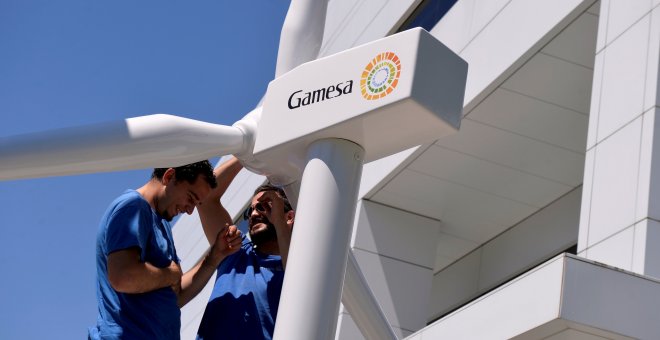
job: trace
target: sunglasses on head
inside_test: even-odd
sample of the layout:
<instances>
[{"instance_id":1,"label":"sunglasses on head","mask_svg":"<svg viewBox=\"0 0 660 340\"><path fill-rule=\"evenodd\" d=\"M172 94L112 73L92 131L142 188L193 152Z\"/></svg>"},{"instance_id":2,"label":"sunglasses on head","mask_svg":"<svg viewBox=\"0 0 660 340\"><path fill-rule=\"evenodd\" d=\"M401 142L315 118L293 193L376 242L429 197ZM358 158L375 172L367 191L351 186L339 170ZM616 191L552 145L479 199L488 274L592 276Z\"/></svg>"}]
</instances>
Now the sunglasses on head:
<instances>
[{"instance_id":1,"label":"sunglasses on head","mask_svg":"<svg viewBox=\"0 0 660 340\"><path fill-rule=\"evenodd\" d=\"M250 217L254 209L261 213L265 213L266 211L266 207L265 203L259 202L256 203L256 204L252 206L248 206L248 208L244 211L243 216L244 220L249 220Z\"/></svg>"}]
</instances>

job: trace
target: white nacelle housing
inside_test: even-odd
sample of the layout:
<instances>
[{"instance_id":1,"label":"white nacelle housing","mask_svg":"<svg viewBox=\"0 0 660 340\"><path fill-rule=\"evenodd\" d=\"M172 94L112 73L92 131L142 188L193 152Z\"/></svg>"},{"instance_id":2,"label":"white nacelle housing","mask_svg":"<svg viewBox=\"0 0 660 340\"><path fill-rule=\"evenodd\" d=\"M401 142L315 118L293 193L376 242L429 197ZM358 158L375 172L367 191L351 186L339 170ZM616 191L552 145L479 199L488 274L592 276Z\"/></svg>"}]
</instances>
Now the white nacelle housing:
<instances>
[{"instance_id":1,"label":"white nacelle housing","mask_svg":"<svg viewBox=\"0 0 660 340\"><path fill-rule=\"evenodd\" d=\"M265 99L254 148L254 157L269 168L259 169L276 184L288 184L300 178L308 145L317 140L328 138L348 139L365 148L365 163L426 142L432 141L457 130L460 123L468 64L423 29L417 28L400 33L320 59L303 64L271 82Z\"/></svg>"}]
</instances>

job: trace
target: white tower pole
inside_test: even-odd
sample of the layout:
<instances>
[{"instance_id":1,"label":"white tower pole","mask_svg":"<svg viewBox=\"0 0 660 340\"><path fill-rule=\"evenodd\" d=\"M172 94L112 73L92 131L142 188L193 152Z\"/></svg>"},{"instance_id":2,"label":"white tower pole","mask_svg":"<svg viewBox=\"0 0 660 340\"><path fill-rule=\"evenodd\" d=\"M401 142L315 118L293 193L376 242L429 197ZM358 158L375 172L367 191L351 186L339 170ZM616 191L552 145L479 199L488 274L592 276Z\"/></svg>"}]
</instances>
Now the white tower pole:
<instances>
[{"instance_id":1,"label":"white tower pole","mask_svg":"<svg viewBox=\"0 0 660 340\"><path fill-rule=\"evenodd\" d=\"M322 44L328 1L324 0L292 0L281 33L276 70L276 78L305 62L316 59ZM342 301L351 315L355 315L355 321L366 339L393 340L397 338L383 313L351 253L347 265L345 286L347 291L343 296ZM299 194L301 190L299 180L288 184L284 188L289 199L299 214L296 218L296 225L300 225ZM289 328L298 327L298 320L290 320L294 323L285 323L279 315L277 323L282 328ZM280 316L282 309L287 309L289 297L286 292L282 292L283 299L280 305ZM353 223L352 217L350 223L342 225L350 234ZM252 124L248 131L256 131L256 124ZM339 315L336 313L329 318L336 320ZM287 276L293 276L288 265ZM354 187L359 188L359 175ZM356 201L352 206L347 211L354 211ZM302 243L306 242L303 237L300 237ZM260 119L260 109L256 121ZM349 238L345 244L348 249Z\"/></svg>"},{"instance_id":2,"label":"white tower pole","mask_svg":"<svg viewBox=\"0 0 660 340\"><path fill-rule=\"evenodd\" d=\"M358 144L342 139L324 139L312 143L308 149L307 164L302 175L298 213L296 219L282 292L282 302L279 308L275 330L275 339L283 340L334 339L354 217L360 178L362 170L364 150Z\"/></svg>"}]
</instances>

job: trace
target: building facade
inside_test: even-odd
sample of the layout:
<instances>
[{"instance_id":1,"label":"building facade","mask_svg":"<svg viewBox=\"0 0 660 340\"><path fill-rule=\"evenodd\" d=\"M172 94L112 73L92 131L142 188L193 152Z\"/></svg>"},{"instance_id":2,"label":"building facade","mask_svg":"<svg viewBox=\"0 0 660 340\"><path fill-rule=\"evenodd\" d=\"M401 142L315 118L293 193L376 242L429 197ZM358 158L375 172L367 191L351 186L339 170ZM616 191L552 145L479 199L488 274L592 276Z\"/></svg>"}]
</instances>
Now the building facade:
<instances>
[{"instance_id":1,"label":"building facade","mask_svg":"<svg viewBox=\"0 0 660 340\"><path fill-rule=\"evenodd\" d=\"M660 137L655 139L655 120L660 100L659 79L660 45L660 0L460 0L456 1L382 0L330 0L320 56L326 56L419 24L470 64L460 132L364 165L351 247L360 267L395 333L402 339L660 339L660 185ZM182 217L173 231L184 267L191 267L209 247L195 214ZM243 170L222 200L237 222L254 189L266 179ZM182 339L194 338L213 282L182 311ZM363 337L349 314L342 309L338 316L337 339L359 339Z\"/></svg>"}]
</instances>

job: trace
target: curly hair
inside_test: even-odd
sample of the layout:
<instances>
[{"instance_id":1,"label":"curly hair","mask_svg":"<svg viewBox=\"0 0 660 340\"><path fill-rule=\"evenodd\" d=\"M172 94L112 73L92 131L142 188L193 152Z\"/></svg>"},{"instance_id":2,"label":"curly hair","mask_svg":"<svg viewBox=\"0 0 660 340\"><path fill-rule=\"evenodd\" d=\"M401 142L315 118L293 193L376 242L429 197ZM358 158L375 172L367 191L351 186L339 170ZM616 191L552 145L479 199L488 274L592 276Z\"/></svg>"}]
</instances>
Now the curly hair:
<instances>
[{"instance_id":1,"label":"curly hair","mask_svg":"<svg viewBox=\"0 0 660 340\"><path fill-rule=\"evenodd\" d=\"M172 168L175 170L174 177L176 182L185 181L192 185L199 175L208 183L211 188L217 187L217 182L213 172L213 167L207 159L203 161ZM169 168L155 168L152 173L151 178L161 181L164 174Z\"/></svg>"}]
</instances>

